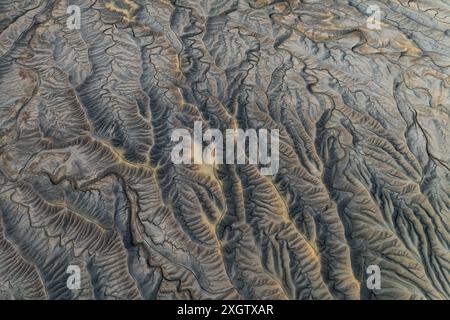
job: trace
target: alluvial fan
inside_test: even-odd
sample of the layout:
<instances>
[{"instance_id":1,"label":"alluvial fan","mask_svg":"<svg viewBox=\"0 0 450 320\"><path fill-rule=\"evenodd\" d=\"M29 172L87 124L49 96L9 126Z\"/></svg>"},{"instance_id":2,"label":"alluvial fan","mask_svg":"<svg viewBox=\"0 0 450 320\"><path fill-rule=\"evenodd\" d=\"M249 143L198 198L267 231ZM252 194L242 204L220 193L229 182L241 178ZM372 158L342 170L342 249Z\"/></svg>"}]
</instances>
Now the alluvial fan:
<instances>
[{"instance_id":1,"label":"alluvial fan","mask_svg":"<svg viewBox=\"0 0 450 320\"><path fill-rule=\"evenodd\" d=\"M0 0L0 298L7 299L450 299L450 3L445 0L286 0ZM238 139L243 136L242 155L228 161L230 142L239 154ZM182 163L173 160L181 142L173 134L183 132ZM272 174L261 171L271 158ZM204 161L205 149L211 151L212 161ZM271 147L266 155L261 148L267 141ZM225 147L220 158L219 139Z\"/></svg>"}]
</instances>

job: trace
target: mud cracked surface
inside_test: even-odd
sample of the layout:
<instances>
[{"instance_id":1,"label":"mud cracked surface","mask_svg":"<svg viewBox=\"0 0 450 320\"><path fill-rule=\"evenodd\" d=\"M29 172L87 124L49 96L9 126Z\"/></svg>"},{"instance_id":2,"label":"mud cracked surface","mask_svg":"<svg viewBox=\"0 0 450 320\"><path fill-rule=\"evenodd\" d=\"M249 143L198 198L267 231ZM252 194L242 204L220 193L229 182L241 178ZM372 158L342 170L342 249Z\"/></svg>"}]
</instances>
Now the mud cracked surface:
<instances>
[{"instance_id":1,"label":"mud cracked surface","mask_svg":"<svg viewBox=\"0 0 450 320\"><path fill-rule=\"evenodd\" d=\"M79 0L0 0L0 298L12 299L450 299L450 3L444 0L384 0L374 1L352 0L267 1L175 0ZM255 165L173 165L171 133L179 127L191 130L195 121L203 121L203 128L279 129L280 135L280 168L275 176L262 176ZM367 27L367 6L376 4L383 11L380 30ZM81 29L71 31L66 26L68 5L81 7ZM69 290L66 284L68 265L80 266L81 290ZM368 290L366 268L377 264L381 271L381 289Z\"/></svg>"}]
</instances>

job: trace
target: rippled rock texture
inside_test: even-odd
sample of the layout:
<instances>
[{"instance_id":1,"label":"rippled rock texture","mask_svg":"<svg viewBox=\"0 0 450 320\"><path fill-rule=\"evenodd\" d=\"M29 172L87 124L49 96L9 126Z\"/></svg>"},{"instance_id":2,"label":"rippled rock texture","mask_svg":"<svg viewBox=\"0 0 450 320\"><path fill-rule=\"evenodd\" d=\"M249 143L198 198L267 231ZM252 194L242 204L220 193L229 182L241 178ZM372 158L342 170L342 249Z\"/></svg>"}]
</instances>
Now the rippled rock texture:
<instances>
[{"instance_id":1,"label":"rippled rock texture","mask_svg":"<svg viewBox=\"0 0 450 320\"><path fill-rule=\"evenodd\" d=\"M0 0L0 298L11 299L450 299L450 3L444 0L310 0L306 1L194 0L78 0ZM171 133L178 128L191 129L195 121L203 121L203 128L279 129L280 136L280 169L275 176L262 176L256 165L174 165L170 157L172 148ZM367 267L375 265L381 269L381 289L369 289ZM78 5L81 16L80 29L68 29L68 6ZM68 289L69 266L79 266L81 277L80 289ZM375 4L381 11L381 28L370 28L368 7Z\"/></svg>"}]
</instances>

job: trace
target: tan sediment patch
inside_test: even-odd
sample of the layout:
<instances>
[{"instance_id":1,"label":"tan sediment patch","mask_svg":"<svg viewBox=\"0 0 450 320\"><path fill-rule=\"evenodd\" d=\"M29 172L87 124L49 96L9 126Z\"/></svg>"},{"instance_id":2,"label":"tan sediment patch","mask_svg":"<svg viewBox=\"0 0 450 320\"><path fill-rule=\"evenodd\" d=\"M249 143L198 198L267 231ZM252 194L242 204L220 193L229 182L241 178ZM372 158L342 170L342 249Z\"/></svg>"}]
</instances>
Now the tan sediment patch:
<instances>
[{"instance_id":1,"label":"tan sediment patch","mask_svg":"<svg viewBox=\"0 0 450 320\"><path fill-rule=\"evenodd\" d=\"M122 20L127 23L130 23L135 22L135 14L138 9L139 9L139 5L137 4L132 0L110 0L110 2L105 3L105 8L110 11L118 13L122 16Z\"/></svg>"}]
</instances>

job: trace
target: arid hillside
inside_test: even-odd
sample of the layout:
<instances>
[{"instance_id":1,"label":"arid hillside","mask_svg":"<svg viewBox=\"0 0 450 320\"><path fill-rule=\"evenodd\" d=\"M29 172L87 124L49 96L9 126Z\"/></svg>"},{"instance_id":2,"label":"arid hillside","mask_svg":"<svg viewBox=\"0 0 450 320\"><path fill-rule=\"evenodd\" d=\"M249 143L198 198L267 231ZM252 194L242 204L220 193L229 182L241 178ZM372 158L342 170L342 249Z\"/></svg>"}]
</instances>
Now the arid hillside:
<instances>
[{"instance_id":1,"label":"arid hillside","mask_svg":"<svg viewBox=\"0 0 450 320\"><path fill-rule=\"evenodd\" d=\"M227 0L0 0L0 299L450 299L450 3L446 0L303 0L273 1ZM210 132L226 135L227 130L244 133L244 163L220 161L216 148L211 154L214 162L175 163L173 156L178 140L173 139L175 132L194 133L197 125L204 138L185 144L195 151L181 153L193 159L207 145ZM261 140L250 140L251 133L277 132L268 141L270 152L263 154ZM274 169L272 175L261 171L269 155ZM237 132L226 143L239 139Z\"/></svg>"}]
</instances>

